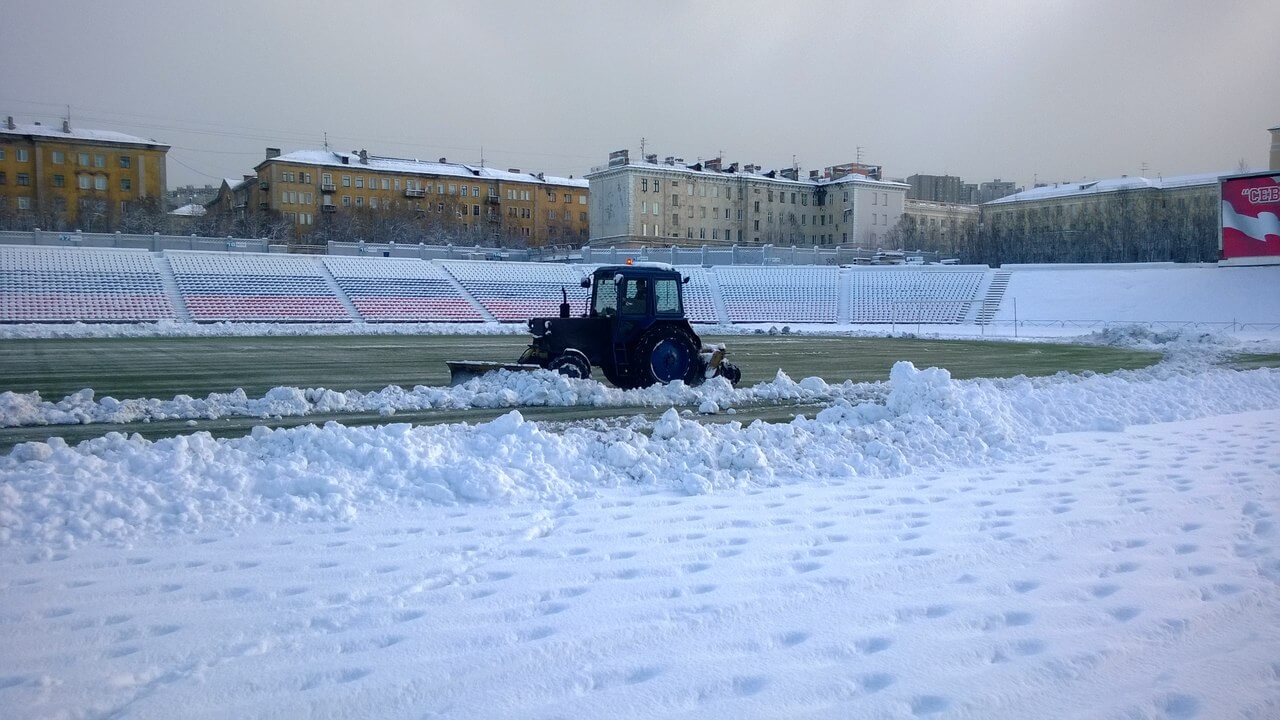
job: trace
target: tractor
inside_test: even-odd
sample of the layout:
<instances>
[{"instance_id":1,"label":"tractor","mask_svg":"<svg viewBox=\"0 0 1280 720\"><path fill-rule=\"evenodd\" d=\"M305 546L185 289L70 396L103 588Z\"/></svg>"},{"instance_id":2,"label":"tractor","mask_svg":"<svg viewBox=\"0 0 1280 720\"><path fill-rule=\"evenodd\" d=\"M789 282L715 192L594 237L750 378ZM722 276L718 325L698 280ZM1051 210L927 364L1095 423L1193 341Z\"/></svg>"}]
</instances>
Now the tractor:
<instances>
[{"instance_id":1,"label":"tractor","mask_svg":"<svg viewBox=\"0 0 1280 720\"><path fill-rule=\"evenodd\" d=\"M626 265L600 267L582 281L582 287L591 289L590 302L583 316L573 318L564 288L559 317L528 319L528 326L533 338L516 365L496 365L511 370L546 368L574 378L589 379L594 366L616 387L627 389L680 380L693 386L710 377L723 376L736 386L742 377L738 367L725 361L726 351L723 346L705 346L684 315L683 285L689 281L671 266L657 263L630 263ZM479 363L449 363L455 378L477 375Z\"/></svg>"}]
</instances>

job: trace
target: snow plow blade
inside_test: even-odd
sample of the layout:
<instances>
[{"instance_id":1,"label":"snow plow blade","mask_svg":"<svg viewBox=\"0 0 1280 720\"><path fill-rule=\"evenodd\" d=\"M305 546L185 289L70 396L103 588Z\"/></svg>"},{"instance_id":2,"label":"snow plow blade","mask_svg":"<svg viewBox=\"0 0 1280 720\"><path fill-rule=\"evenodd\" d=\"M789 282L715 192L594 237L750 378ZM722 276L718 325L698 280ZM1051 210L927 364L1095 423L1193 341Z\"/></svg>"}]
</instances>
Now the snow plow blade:
<instances>
[{"instance_id":1,"label":"snow plow blade","mask_svg":"<svg viewBox=\"0 0 1280 720\"><path fill-rule=\"evenodd\" d=\"M507 370L513 372L525 372L542 369L539 365L531 364L492 362L476 361L446 361L451 376L450 385L455 386L460 385L470 380L498 370Z\"/></svg>"}]
</instances>

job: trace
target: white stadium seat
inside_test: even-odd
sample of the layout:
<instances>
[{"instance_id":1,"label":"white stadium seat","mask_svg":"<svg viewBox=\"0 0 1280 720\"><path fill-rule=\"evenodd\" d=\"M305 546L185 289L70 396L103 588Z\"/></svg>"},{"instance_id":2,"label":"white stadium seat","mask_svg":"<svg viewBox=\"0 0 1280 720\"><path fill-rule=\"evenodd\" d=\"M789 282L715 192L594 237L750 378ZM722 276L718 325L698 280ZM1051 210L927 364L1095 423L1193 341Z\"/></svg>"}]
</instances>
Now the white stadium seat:
<instances>
[{"instance_id":1,"label":"white stadium seat","mask_svg":"<svg viewBox=\"0 0 1280 720\"><path fill-rule=\"evenodd\" d=\"M963 321L977 297L985 272L981 270L931 270L892 268L856 267L850 269L850 323L959 323Z\"/></svg>"},{"instance_id":2,"label":"white stadium seat","mask_svg":"<svg viewBox=\"0 0 1280 720\"><path fill-rule=\"evenodd\" d=\"M833 323L837 321L838 303L839 268L832 266L718 266L715 271L730 322L796 322Z\"/></svg>"}]
</instances>

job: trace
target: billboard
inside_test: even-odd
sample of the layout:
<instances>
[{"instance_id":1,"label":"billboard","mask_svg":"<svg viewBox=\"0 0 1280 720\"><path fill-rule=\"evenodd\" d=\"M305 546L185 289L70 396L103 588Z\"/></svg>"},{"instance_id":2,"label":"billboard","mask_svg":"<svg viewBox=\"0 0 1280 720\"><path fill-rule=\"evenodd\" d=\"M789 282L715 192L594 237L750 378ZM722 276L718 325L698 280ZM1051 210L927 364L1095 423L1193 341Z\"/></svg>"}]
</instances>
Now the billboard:
<instances>
[{"instance_id":1,"label":"billboard","mask_svg":"<svg viewBox=\"0 0 1280 720\"><path fill-rule=\"evenodd\" d=\"M1222 178L1220 185L1221 213L1221 257L1225 259L1251 257L1280 257L1280 171Z\"/></svg>"}]
</instances>

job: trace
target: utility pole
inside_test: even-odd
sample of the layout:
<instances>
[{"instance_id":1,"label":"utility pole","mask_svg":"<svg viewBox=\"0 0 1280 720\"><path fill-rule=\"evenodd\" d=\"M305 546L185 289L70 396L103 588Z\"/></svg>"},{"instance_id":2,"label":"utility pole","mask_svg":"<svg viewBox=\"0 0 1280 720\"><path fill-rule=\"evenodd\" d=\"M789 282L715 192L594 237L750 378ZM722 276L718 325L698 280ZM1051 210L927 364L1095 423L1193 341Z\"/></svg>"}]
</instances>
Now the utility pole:
<instances>
[{"instance_id":1,"label":"utility pole","mask_svg":"<svg viewBox=\"0 0 1280 720\"><path fill-rule=\"evenodd\" d=\"M640 141L641 157L642 162L645 156L646 142L646 138L642 136Z\"/></svg>"}]
</instances>

